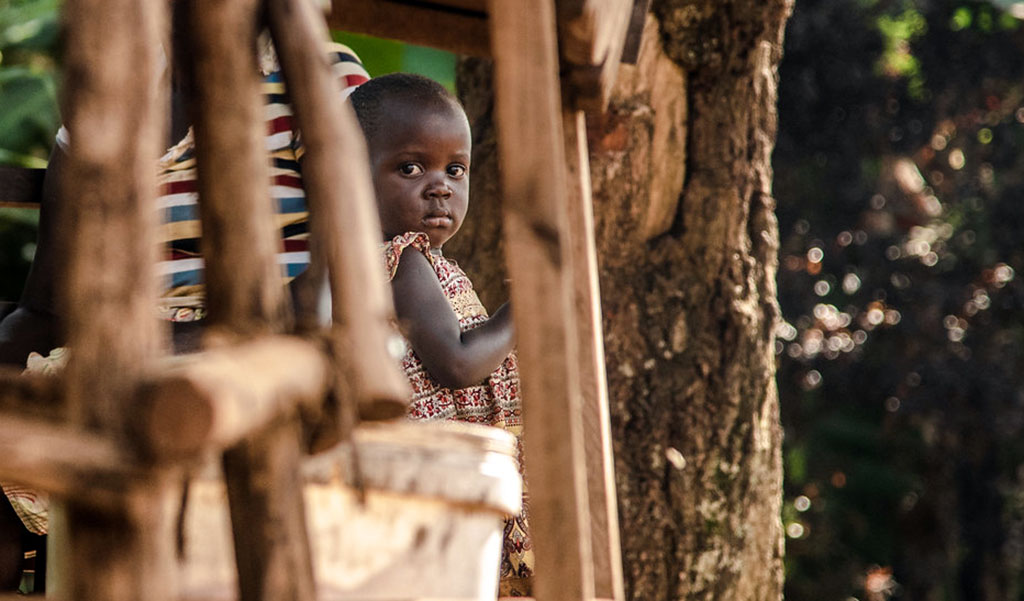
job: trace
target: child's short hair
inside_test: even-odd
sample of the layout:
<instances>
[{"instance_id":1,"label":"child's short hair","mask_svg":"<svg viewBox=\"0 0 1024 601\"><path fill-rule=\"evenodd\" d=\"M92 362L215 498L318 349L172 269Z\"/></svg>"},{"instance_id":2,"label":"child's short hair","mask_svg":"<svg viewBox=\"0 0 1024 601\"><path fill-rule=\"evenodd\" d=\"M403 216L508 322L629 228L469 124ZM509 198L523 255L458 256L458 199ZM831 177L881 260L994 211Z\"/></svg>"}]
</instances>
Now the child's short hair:
<instances>
[{"instance_id":1,"label":"child's short hair","mask_svg":"<svg viewBox=\"0 0 1024 601\"><path fill-rule=\"evenodd\" d=\"M387 120L389 115L384 114L383 107L386 101L403 101L416 103L427 108L454 106L462 107L456 97L446 87L431 79L414 73L392 73L370 79L355 89L349 97L361 127L367 140L371 140L377 132L381 124Z\"/></svg>"}]
</instances>

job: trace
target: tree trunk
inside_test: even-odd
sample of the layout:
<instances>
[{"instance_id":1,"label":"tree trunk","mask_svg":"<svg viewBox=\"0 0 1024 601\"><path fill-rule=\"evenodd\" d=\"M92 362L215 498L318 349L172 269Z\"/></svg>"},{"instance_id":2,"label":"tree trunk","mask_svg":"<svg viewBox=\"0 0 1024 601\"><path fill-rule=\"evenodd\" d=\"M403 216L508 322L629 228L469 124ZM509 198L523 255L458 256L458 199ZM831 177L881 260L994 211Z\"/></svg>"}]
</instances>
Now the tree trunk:
<instances>
[{"instance_id":1,"label":"tree trunk","mask_svg":"<svg viewBox=\"0 0 1024 601\"><path fill-rule=\"evenodd\" d=\"M608 112L588 117L609 388L612 415L627 597L647 601L672 599L762 601L781 598L783 571L781 432L775 380L774 326L778 315L775 284L778 238L771 187L770 155L775 141L777 73L784 24L791 8L791 0L654 0L637 66L622 67ZM490 307L504 295L498 247L499 205L486 64L469 58L460 64L459 83L474 129L474 159L470 219L449 250L468 271Z\"/></svg>"}]
</instances>

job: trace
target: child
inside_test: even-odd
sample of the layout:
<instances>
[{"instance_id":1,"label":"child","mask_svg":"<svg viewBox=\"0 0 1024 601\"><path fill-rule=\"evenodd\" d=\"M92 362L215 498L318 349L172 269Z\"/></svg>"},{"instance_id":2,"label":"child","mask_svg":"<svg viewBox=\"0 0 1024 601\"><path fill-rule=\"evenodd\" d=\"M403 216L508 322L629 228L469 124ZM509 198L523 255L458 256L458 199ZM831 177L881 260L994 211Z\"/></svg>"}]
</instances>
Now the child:
<instances>
[{"instance_id":1,"label":"child","mask_svg":"<svg viewBox=\"0 0 1024 601\"><path fill-rule=\"evenodd\" d=\"M459 102L440 84L415 74L392 74L366 81L350 97L368 143L370 165L384 237L384 253L398 319L408 343L402 363L414 391L408 415L415 420L459 420L504 428L519 437L522 430L517 359L513 351L514 330L507 302L489 318L464 271L442 254L442 245L456 234L468 210L471 137L467 118ZM499 596L529 596L534 554L527 530L527 510L524 502L523 513L505 522Z\"/></svg>"}]
</instances>

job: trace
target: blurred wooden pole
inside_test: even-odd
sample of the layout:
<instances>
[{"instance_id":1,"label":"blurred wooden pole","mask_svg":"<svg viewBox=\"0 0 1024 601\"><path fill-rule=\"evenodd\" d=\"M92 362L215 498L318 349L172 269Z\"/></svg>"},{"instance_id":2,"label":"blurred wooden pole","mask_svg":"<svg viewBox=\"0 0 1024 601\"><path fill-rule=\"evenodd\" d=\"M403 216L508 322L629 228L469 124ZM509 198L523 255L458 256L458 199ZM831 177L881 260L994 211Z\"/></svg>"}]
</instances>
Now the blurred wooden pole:
<instances>
[{"instance_id":1,"label":"blurred wooden pole","mask_svg":"<svg viewBox=\"0 0 1024 601\"><path fill-rule=\"evenodd\" d=\"M342 103L339 84L324 49L329 37L323 15L310 0L268 0L269 23L304 144L303 177L310 214L312 254L327 267L331 288L333 325L331 339L335 365L336 391L348 390L359 406L362 417L386 419L403 416L410 395L406 378L387 349L394 313L389 287L382 271L380 255L381 229L377 213L364 138L349 106Z\"/></svg>"},{"instance_id":2,"label":"blurred wooden pole","mask_svg":"<svg viewBox=\"0 0 1024 601\"><path fill-rule=\"evenodd\" d=\"M256 37L262 6L258 0L190 0L188 18L196 97L195 126L207 298L211 331L224 341L238 341L268 333L280 333L289 329L289 312L276 255L280 245L273 221L262 99L260 95L256 56ZM302 487L296 485L299 463L298 416L294 414L226 451L224 459L241 601L312 601L315 597L311 555L306 529Z\"/></svg>"},{"instance_id":3,"label":"blurred wooden pole","mask_svg":"<svg viewBox=\"0 0 1024 601\"><path fill-rule=\"evenodd\" d=\"M65 53L65 121L71 136L71 147L61 188L70 214L59 230L69 236L68 279L63 298L71 354L64 378L66 402L73 423L119 441L132 414L129 404L140 375L150 367L162 342L153 310L156 289L155 270L155 161L159 154L163 119L159 110L157 65L162 29L166 20L164 3L138 0L66 0L62 14L69 25ZM172 523L165 512L168 490L163 484L143 481L129 489L115 508L100 508L82 498L66 499L67 530L63 533L67 559L60 571L67 590L54 591L68 600L161 601L175 598Z\"/></svg>"}]
</instances>

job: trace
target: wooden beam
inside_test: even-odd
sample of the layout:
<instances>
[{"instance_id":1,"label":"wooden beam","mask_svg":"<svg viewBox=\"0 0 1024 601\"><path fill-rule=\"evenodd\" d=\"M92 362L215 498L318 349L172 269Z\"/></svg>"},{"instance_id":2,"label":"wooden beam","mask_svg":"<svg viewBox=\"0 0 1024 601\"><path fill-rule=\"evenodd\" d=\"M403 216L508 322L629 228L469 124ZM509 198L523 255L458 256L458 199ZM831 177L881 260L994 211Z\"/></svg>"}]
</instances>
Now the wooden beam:
<instances>
[{"instance_id":1,"label":"wooden beam","mask_svg":"<svg viewBox=\"0 0 1024 601\"><path fill-rule=\"evenodd\" d=\"M584 113L577 111L565 111L564 118L566 161L570 172L568 198L569 228L572 251L572 266L578 348L576 357L580 378L589 504L595 593L598 597L623 601L624 595L617 507L601 316L601 306L594 232L588 149Z\"/></svg>"},{"instance_id":2,"label":"wooden beam","mask_svg":"<svg viewBox=\"0 0 1024 601\"><path fill-rule=\"evenodd\" d=\"M85 432L74 426L66 424L55 424L47 420L26 417L15 411L3 410L0 416L0 480L14 482L61 496L78 500L89 499L89 504L110 508L117 496L121 494L134 482L144 482L149 478L148 471L120 447L115 438Z\"/></svg>"},{"instance_id":3,"label":"wooden beam","mask_svg":"<svg viewBox=\"0 0 1024 601\"><path fill-rule=\"evenodd\" d=\"M159 459L192 457L211 449L222 450L259 431L273 421L293 412L301 405L319 407L329 390L330 368L324 351L313 343L292 337L275 336L244 342L232 347L212 350L187 356L181 363L162 373L154 380L141 388L137 403L137 444L148 456Z\"/></svg>"},{"instance_id":4,"label":"wooden beam","mask_svg":"<svg viewBox=\"0 0 1024 601\"><path fill-rule=\"evenodd\" d=\"M558 25L563 77L571 105L578 110L602 111L607 104L618 70L632 14L633 0L559 0L558 5Z\"/></svg>"},{"instance_id":5,"label":"wooden beam","mask_svg":"<svg viewBox=\"0 0 1024 601\"><path fill-rule=\"evenodd\" d=\"M409 43L438 48L459 54L485 57L490 55L490 44L487 13L479 9L480 0L463 0L459 2L418 2L407 0L333 0L328 22L331 28L379 37L402 40Z\"/></svg>"},{"instance_id":6,"label":"wooden beam","mask_svg":"<svg viewBox=\"0 0 1024 601\"><path fill-rule=\"evenodd\" d=\"M266 128L255 66L256 34L264 6L259 0L189 0L197 101L196 138L200 200L210 329L236 341L289 330L290 321L276 255L281 241L274 225L265 142ZM241 601L312 601L315 597L312 564L306 530L302 487L294 481L299 470L300 439L296 416L273 423L258 434L225 451L224 462Z\"/></svg>"},{"instance_id":7,"label":"wooden beam","mask_svg":"<svg viewBox=\"0 0 1024 601\"><path fill-rule=\"evenodd\" d=\"M633 0L633 6L622 53L622 62L629 64L636 64L638 59L643 35L644 28L650 0Z\"/></svg>"},{"instance_id":8,"label":"wooden beam","mask_svg":"<svg viewBox=\"0 0 1024 601\"><path fill-rule=\"evenodd\" d=\"M0 166L0 207L31 208L38 208L42 192L43 181L45 174L45 169L17 167L13 166Z\"/></svg>"},{"instance_id":9,"label":"wooden beam","mask_svg":"<svg viewBox=\"0 0 1024 601\"><path fill-rule=\"evenodd\" d=\"M224 471L227 488L240 591L240 601L315 601L316 595L312 557L308 539L300 464L301 456L297 441L300 435L297 420L283 420L272 424L260 438L244 441L224 454Z\"/></svg>"},{"instance_id":10,"label":"wooden beam","mask_svg":"<svg viewBox=\"0 0 1024 601\"><path fill-rule=\"evenodd\" d=\"M511 297L516 322L522 385L526 471L531 500L530 515L537 565L533 592L539 601L589 601L594 595L590 532L579 379L576 362L577 342L573 304L572 263L566 197L567 185L553 0L493 0L491 4L492 41L495 64L495 101L504 194L503 218L508 271L512 280Z\"/></svg>"},{"instance_id":11,"label":"wooden beam","mask_svg":"<svg viewBox=\"0 0 1024 601\"><path fill-rule=\"evenodd\" d=\"M411 394L405 375L386 347L393 334L394 310L389 287L380 264L380 226L363 135L348 104L340 102L340 86L325 55L324 48L329 33L322 15L306 0L272 0L267 3L271 29L304 144L303 177L310 212L311 250L314 257L312 269L327 268L331 291L333 324L331 340L335 380L334 388L342 402L356 402L363 418L390 419L404 415ZM348 429L355 424L342 416L341 423Z\"/></svg>"},{"instance_id":12,"label":"wooden beam","mask_svg":"<svg viewBox=\"0 0 1024 601\"><path fill-rule=\"evenodd\" d=\"M65 121L71 134L71 146L60 187L69 214L57 230L70 237L66 287L61 294L71 354L63 379L71 424L102 432L104 439L120 440L132 413L129 405L138 376L151 365L163 343L152 308L156 294L156 172L153 159L160 155L163 124L157 70L159 43L166 26L166 3L131 0L67 0L62 7L64 22L72 24L65 39L64 92ZM132 476L130 493L116 497L114 506L101 504L87 493L66 497L67 528L49 533L66 553L54 566L67 588L54 593L71 601L169 601L176 596L172 520L160 510L169 506L166 489L141 474ZM84 448L72 454L65 446L67 467L52 473L54 479L63 479L89 461L96 463L95 486L104 486L104 462L112 462L122 474L131 461L115 452ZM48 445L37 440L36 453L61 451L56 439ZM13 424L4 418L4 428Z\"/></svg>"},{"instance_id":13,"label":"wooden beam","mask_svg":"<svg viewBox=\"0 0 1024 601\"><path fill-rule=\"evenodd\" d=\"M189 16L195 88L195 139L202 232L201 246L205 261L206 303L211 327L231 336L249 336L286 331L289 321L280 266L276 256L281 243L275 224L269 186L269 165L265 146L266 126L254 53L260 8L258 0L221 0L214 2L190 1L193 13Z\"/></svg>"}]
</instances>

